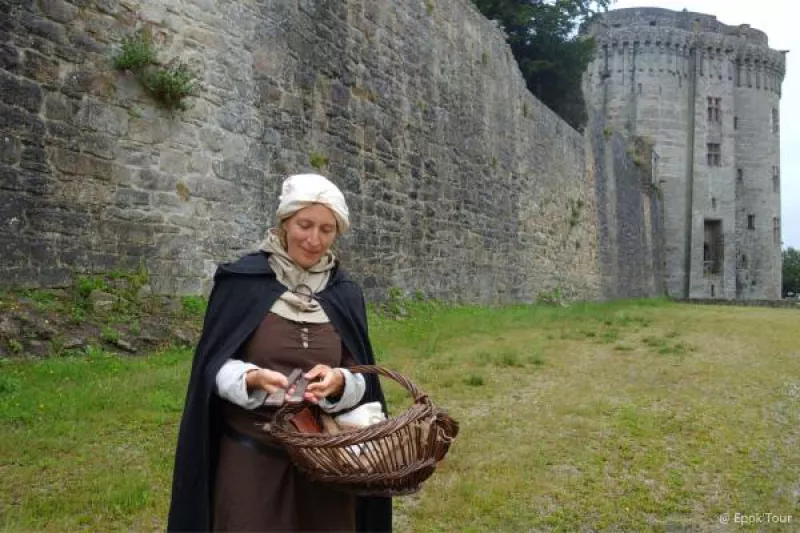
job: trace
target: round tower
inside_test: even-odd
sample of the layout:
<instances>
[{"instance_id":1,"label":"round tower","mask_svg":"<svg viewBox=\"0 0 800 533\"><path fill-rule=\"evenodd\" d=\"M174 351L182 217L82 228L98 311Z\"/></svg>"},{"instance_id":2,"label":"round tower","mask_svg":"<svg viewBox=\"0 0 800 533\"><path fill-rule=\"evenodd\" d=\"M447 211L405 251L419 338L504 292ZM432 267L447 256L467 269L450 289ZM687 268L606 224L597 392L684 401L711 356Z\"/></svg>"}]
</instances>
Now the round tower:
<instances>
[{"instance_id":1,"label":"round tower","mask_svg":"<svg viewBox=\"0 0 800 533\"><path fill-rule=\"evenodd\" d=\"M785 68L784 53L769 49L767 35L746 25L727 26L711 15L654 8L634 8L609 11L588 27L588 33L596 38L597 54L585 73L584 86L587 104L600 112L611 127L651 140L658 156L658 177L663 195L667 288L671 297L777 299L781 290L779 104Z\"/></svg>"}]
</instances>

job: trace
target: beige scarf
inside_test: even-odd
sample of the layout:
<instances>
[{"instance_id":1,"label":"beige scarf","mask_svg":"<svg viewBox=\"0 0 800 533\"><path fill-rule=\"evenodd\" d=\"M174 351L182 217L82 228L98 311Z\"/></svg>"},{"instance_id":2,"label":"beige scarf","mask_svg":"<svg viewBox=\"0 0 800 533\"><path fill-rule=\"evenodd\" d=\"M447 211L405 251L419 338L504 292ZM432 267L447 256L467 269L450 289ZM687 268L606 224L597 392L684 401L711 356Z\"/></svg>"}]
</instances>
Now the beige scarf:
<instances>
[{"instance_id":1,"label":"beige scarf","mask_svg":"<svg viewBox=\"0 0 800 533\"><path fill-rule=\"evenodd\" d=\"M269 253L269 263L276 275L278 281L290 289L280 296L271 309L272 312L295 322L328 323L329 319L317 300L309 296L309 293L316 294L323 290L329 281L331 269L335 266L335 256L329 251L321 258L319 262L308 269L302 268L293 261L281 243L279 238L271 228L260 246L261 250Z\"/></svg>"}]
</instances>

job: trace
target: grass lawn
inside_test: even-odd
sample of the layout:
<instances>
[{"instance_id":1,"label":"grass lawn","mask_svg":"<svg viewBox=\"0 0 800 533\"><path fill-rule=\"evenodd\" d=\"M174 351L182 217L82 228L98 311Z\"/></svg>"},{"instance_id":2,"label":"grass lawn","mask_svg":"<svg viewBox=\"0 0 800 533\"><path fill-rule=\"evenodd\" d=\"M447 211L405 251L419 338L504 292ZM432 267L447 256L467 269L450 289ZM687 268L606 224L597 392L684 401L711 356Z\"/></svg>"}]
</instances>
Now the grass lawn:
<instances>
[{"instance_id":1,"label":"grass lawn","mask_svg":"<svg viewBox=\"0 0 800 533\"><path fill-rule=\"evenodd\" d=\"M406 374L461 423L461 433L444 463L419 494L395 500L397 531L800 531L800 314L797 310L683 305L658 301L633 301L568 307L448 308L414 306L405 321L371 317L372 338L381 364ZM164 528L169 495L173 448L192 352L176 350L145 357L120 357L89 349L86 356L0 363L0 529L7 531L150 531ZM734 523L738 513L784 519L792 515L791 523L758 523L748 526ZM402 388L386 383L395 411L409 401ZM731 524L721 524L719 517L727 512Z\"/></svg>"}]
</instances>

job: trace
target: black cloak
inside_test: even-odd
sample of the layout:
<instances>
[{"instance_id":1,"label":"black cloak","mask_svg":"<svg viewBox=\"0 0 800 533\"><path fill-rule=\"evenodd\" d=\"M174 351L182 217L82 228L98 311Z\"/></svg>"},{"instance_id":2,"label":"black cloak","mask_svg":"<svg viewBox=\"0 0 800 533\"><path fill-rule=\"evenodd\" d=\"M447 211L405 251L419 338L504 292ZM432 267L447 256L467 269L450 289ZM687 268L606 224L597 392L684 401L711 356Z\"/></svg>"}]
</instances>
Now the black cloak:
<instances>
[{"instance_id":1,"label":"black cloak","mask_svg":"<svg viewBox=\"0 0 800 533\"><path fill-rule=\"evenodd\" d=\"M217 373L226 360L234 356L262 321L275 301L287 288L278 281L267 260L268 253L255 251L234 262L219 265L215 274L201 336L195 351L177 443L173 475L172 494L167 531L208 531L211 527L211 493L221 431L221 421L218 411L222 399L213 392ZM338 265L332 270L328 285L317 295L320 303L348 350L359 364L376 364L368 334L365 302L360 287L343 272ZM391 499L383 497L357 497L357 531L391 531L392 511ZM385 407L385 399L376 375L365 375L366 388L362 402L379 401Z\"/></svg>"}]
</instances>

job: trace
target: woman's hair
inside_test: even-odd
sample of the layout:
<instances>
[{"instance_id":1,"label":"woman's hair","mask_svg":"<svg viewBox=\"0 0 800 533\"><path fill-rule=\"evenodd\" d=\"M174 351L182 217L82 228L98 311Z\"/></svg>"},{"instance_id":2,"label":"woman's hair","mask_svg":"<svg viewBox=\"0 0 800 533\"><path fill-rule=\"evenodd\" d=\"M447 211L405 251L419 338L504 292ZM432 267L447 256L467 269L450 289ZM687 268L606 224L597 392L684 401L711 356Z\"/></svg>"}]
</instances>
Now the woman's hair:
<instances>
[{"instance_id":1,"label":"woman's hair","mask_svg":"<svg viewBox=\"0 0 800 533\"><path fill-rule=\"evenodd\" d=\"M282 247L288 251L287 232L284 225L288 218L283 220L279 223L276 229L276 234Z\"/></svg>"}]
</instances>

